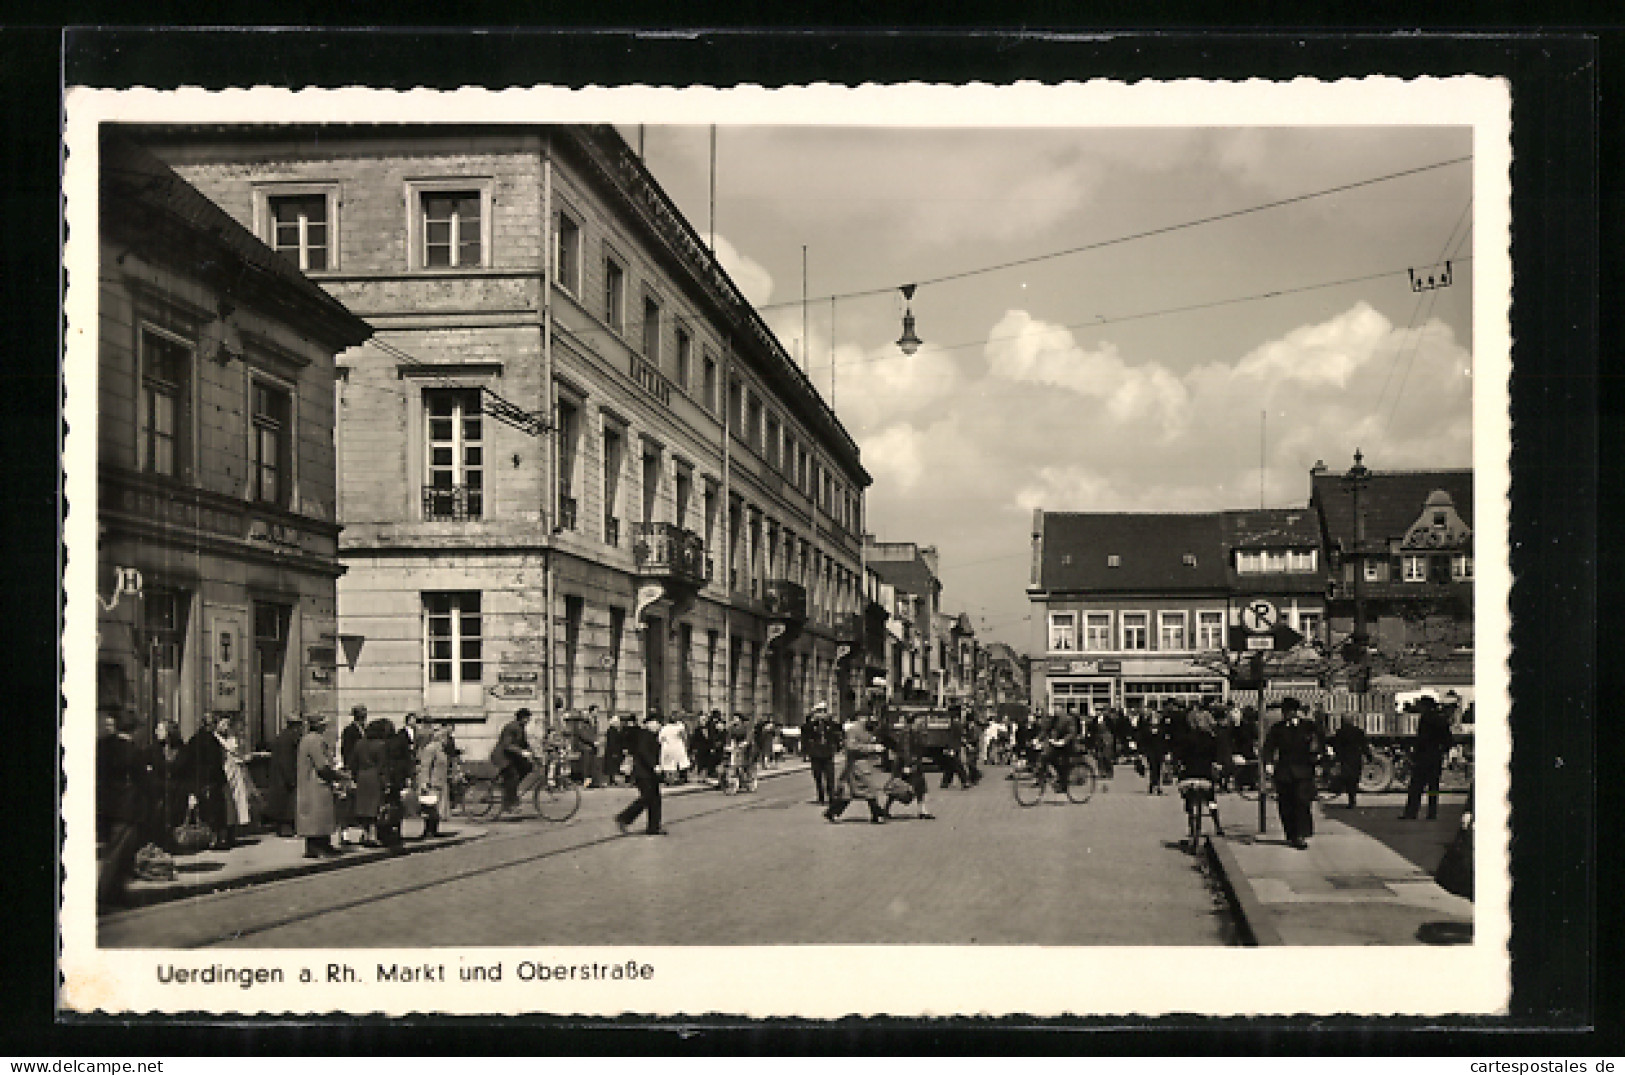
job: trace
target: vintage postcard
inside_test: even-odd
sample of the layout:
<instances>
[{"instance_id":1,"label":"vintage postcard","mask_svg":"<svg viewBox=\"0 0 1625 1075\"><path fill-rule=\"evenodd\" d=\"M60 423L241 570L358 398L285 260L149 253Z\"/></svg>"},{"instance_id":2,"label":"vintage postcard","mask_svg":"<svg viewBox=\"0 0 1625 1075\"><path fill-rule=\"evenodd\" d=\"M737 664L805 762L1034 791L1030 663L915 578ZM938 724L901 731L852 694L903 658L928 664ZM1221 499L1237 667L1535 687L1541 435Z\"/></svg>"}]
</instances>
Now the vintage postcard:
<instances>
[{"instance_id":1,"label":"vintage postcard","mask_svg":"<svg viewBox=\"0 0 1625 1075\"><path fill-rule=\"evenodd\" d=\"M1500 1013L1508 1002L1509 87L1491 78L1327 82L435 91L68 89L66 101L66 613L60 1005L73 1013L1029 1016Z\"/></svg>"}]
</instances>

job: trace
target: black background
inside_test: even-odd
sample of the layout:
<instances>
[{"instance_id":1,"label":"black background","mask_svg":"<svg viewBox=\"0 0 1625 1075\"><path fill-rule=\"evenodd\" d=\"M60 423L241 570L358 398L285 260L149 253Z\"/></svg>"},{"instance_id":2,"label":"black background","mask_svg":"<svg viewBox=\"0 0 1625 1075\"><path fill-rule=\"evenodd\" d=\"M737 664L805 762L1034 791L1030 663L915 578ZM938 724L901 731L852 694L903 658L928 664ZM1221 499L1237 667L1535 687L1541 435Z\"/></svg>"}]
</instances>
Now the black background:
<instances>
[{"instance_id":1,"label":"black background","mask_svg":"<svg viewBox=\"0 0 1625 1075\"><path fill-rule=\"evenodd\" d=\"M1582 24L1586 9L1547 7L1526 16L1548 32L1526 33L1509 7L1475 8L1473 32L1393 33L1368 21L1383 13L1364 7L1337 32L1208 27L1176 6L1158 14L1186 31L1153 33L1140 9L1118 4L1093 14L1125 32L914 30L899 33L714 30L673 37L614 30L469 34L428 30L273 32L15 29L0 31L0 251L0 488L9 644L0 648L7 876L26 881L8 909L0 1053L55 1056L274 1053L814 1053L1056 1052L1368 1054L1546 1054L1621 1055L1618 902L1596 898L1619 874L1619 790L1596 776L1620 772L1620 735L1595 703L1621 694L1618 632L1619 553L1606 539L1619 518L1621 411L1619 336L1620 161L1625 34ZM104 1022L54 1014L57 656L59 513L89 508L59 503L59 144L60 86L412 86L862 82L1211 78L1361 77L1372 73L1405 77L1482 74L1509 78L1513 97L1513 781L1513 1004L1508 1018L1435 1021L1304 1020L1103 1022L583 1023L340 1019L262 1024L177 1019ZM395 4L391 20L510 24L534 8ZM333 17L327 6L286 4L235 21L285 24ZM133 17L125 6L82 4L68 12L82 24ZM223 20L217 5L171 5L164 20ZM1052 8L1019 11L1033 28L1061 26ZM785 25L800 9L743 12ZM380 13L363 5L337 9L357 21ZM1178 960L1145 952L1174 974Z\"/></svg>"}]
</instances>

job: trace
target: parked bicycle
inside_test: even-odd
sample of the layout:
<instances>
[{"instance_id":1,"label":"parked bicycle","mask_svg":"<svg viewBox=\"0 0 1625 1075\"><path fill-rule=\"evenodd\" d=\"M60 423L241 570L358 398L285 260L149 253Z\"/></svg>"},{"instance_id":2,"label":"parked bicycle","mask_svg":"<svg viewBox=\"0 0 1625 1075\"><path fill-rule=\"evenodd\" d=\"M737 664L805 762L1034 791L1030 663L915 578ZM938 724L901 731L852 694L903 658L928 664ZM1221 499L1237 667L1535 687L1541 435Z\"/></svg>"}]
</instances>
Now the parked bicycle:
<instances>
[{"instance_id":1,"label":"parked bicycle","mask_svg":"<svg viewBox=\"0 0 1625 1075\"><path fill-rule=\"evenodd\" d=\"M1064 775L1065 794L1070 802L1080 804L1088 802L1094 793L1098 780L1094 762L1084 754L1073 754L1059 760L1058 765L1065 767L1065 774L1054 773L1052 764L1038 757L1015 757L1013 761L1012 788L1017 802L1023 807L1035 807L1041 802L1052 785L1059 786L1064 782L1058 778Z\"/></svg>"},{"instance_id":2,"label":"parked bicycle","mask_svg":"<svg viewBox=\"0 0 1625 1075\"><path fill-rule=\"evenodd\" d=\"M528 804L545 820L557 823L567 821L579 811L581 795L580 786L571 774L563 750L546 750L538 763L520 782L517 793L516 813ZM462 812L471 819L481 819L501 814L504 790L500 775L491 763L469 762L464 765L467 784L461 799Z\"/></svg>"}]
</instances>

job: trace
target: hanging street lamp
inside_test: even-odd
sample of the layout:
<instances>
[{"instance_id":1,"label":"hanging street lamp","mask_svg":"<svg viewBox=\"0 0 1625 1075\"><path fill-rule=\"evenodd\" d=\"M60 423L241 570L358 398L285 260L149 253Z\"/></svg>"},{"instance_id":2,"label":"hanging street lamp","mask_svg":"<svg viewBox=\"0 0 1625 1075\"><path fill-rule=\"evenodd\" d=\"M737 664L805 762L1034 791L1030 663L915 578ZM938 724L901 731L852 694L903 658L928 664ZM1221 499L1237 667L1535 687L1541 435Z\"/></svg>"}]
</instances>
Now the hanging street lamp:
<instances>
[{"instance_id":1,"label":"hanging street lamp","mask_svg":"<svg viewBox=\"0 0 1625 1075\"><path fill-rule=\"evenodd\" d=\"M923 341L916 335L914 318L910 306L905 306L903 321L902 335L896 342L901 351L906 355L911 356L917 352ZM916 288L916 284L909 284L899 288L904 297L906 302L911 301Z\"/></svg>"}]
</instances>

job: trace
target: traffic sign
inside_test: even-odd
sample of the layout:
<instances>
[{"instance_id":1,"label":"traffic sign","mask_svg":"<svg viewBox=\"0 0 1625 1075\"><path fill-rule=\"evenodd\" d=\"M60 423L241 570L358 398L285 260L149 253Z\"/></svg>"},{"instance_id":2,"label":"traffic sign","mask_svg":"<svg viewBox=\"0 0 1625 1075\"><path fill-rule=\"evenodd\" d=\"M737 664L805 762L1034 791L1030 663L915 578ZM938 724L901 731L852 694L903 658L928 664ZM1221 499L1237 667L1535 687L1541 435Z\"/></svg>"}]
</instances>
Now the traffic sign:
<instances>
[{"instance_id":1,"label":"traffic sign","mask_svg":"<svg viewBox=\"0 0 1625 1075\"><path fill-rule=\"evenodd\" d=\"M1254 599L1242 608L1240 615L1240 622L1248 631L1257 634L1266 634L1272 630L1279 621L1279 611L1270 601L1261 599Z\"/></svg>"},{"instance_id":2,"label":"traffic sign","mask_svg":"<svg viewBox=\"0 0 1625 1075\"><path fill-rule=\"evenodd\" d=\"M1246 648L1250 651L1272 651L1275 647L1275 640L1273 636L1267 635L1250 635L1246 640Z\"/></svg>"}]
</instances>

